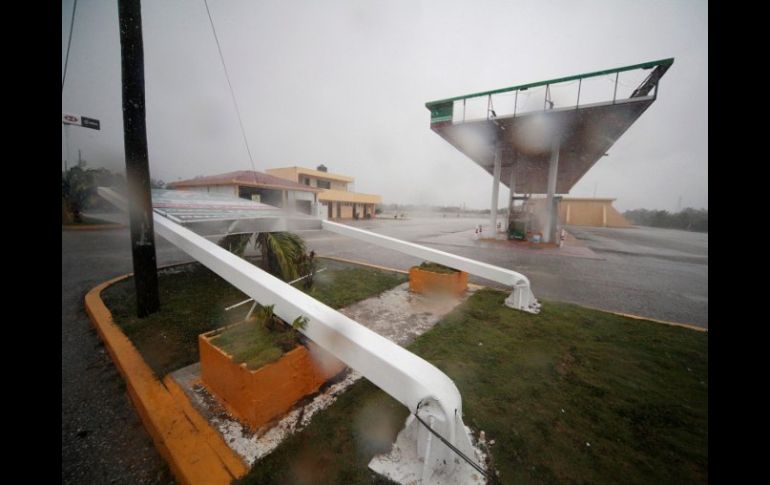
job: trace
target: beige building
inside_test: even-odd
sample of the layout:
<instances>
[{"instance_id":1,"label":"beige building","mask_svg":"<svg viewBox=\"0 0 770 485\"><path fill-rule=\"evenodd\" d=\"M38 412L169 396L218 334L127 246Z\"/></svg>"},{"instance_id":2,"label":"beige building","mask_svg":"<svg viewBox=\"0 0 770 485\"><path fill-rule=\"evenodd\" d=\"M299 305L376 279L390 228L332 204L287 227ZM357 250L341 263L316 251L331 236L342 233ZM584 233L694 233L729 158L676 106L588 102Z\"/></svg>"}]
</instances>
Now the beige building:
<instances>
[{"instance_id":1,"label":"beige building","mask_svg":"<svg viewBox=\"0 0 770 485\"><path fill-rule=\"evenodd\" d=\"M318 203L323 207L319 210L330 219L366 219L375 217L375 206L381 202L381 196L377 195L354 192L352 186L355 178L347 176L328 172L325 166L319 165L316 170L297 166L272 169L268 169L267 173L307 187L321 190L318 196Z\"/></svg>"},{"instance_id":2,"label":"beige building","mask_svg":"<svg viewBox=\"0 0 770 485\"><path fill-rule=\"evenodd\" d=\"M565 198L561 199L559 206L559 218L562 223L566 225L572 225L625 228L633 225L611 205L617 199L607 198Z\"/></svg>"},{"instance_id":3,"label":"beige building","mask_svg":"<svg viewBox=\"0 0 770 485\"><path fill-rule=\"evenodd\" d=\"M583 198L561 197L558 204L559 224L566 225L625 228L633 225L611 205L617 199L609 198ZM534 213L540 213L545 206L547 200L543 198L533 198L528 202L532 207Z\"/></svg>"},{"instance_id":4,"label":"beige building","mask_svg":"<svg viewBox=\"0 0 770 485\"><path fill-rule=\"evenodd\" d=\"M287 208L311 215L317 215L318 201L317 197L321 190L317 188L298 184L277 176L254 171L237 171L227 173L174 182L167 184L168 189L195 191L216 194L225 194L256 201L278 207Z\"/></svg>"}]
</instances>

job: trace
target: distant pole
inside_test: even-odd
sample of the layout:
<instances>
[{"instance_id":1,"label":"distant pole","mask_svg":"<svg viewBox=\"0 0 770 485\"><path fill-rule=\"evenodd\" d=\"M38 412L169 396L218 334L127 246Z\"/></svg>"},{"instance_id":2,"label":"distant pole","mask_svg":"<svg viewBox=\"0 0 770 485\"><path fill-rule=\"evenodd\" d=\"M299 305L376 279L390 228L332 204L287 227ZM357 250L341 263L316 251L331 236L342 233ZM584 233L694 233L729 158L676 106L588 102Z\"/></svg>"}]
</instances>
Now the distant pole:
<instances>
[{"instance_id":1,"label":"distant pole","mask_svg":"<svg viewBox=\"0 0 770 485\"><path fill-rule=\"evenodd\" d=\"M159 299L150 182L145 116L145 104L141 10L140 0L118 0L122 71L122 98L126 171L129 193L129 204L131 241L138 317L143 318L159 310Z\"/></svg>"},{"instance_id":2,"label":"distant pole","mask_svg":"<svg viewBox=\"0 0 770 485\"><path fill-rule=\"evenodd\" d=\"M490 224L491 228L490 230L492 239L496 238L497 232L497 220L498 198L501 172L502 154L502 145L498 142L496 145L495 150L493 172L493 180L490 209Z\"/></svg>"},{"instance_id":3,"label":"distant pole","mask_svg":"<svg viewBox=\"0 0 770 485\"><path fill-rule=\"evenodd\" d=\"M65 138L65 172L67 169L67 164L69 157L70 152L69 147L70 143L69 142L69 131L70 129L68 124L64 124Z\"/></svg>"}]
</instances>

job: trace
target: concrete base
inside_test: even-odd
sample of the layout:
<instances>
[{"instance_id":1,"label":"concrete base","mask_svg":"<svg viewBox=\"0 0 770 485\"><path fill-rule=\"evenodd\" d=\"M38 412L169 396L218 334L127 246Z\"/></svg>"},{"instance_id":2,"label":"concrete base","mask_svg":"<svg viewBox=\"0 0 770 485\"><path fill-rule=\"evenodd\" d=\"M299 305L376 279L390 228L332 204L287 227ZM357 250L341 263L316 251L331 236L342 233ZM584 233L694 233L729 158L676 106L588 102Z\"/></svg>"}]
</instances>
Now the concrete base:
<instances>
[{"instance_id":1,"label":"concrete base","mask_svg":"<svg viewBox=\"0 0 770 485\"><path fill-rule=\"evenodd\" d=\"M510 296L505 299L505 305L510 308L536 314L540 313L541 305L535 297L531 290L529 285L515 286Z\"/></svg>"},{"instance_id":2,"label":"concrete base","mask_svg":"<svg viewBox=\"0 0 770 485\"><path fill-rule=\"evenodd\" d=\"M370 469L400 484L458 484L486 484L486 478L433 435L411 414L407 419L404 429L400 432L390 452L373 458L368 465ZM470 429L464 426L457 441L466 444L460 447L465 455L484 468L485 456L481 450L473 446Z\"/></svg>"}]
</instances>

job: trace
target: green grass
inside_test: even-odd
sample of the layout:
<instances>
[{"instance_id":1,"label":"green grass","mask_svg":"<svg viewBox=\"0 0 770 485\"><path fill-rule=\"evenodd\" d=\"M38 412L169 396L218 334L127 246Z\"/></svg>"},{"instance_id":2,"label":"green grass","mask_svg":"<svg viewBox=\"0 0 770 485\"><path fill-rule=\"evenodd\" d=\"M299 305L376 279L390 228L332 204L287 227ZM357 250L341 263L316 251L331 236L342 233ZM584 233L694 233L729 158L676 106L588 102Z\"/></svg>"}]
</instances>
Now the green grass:
<instances>
[{"instance_id":1,"label":"green grass","mask_svg":"<svg viewBox=\"0 0 770 485\"><path fill-rule=\"evenodd\" d=\"M308 294L335 309L344 307L392 288L408 280L408 276L404 274L365 267L355 266L331 260L322 260L322 265L328 268L327 270L316 274L314 286ZM295 287L302 289L302 282L297 282Z\"/></svg>"},{"instance_id":2,"label":"green grass","mask_svg":"<svg viewBox=\"0 0 770 485\"><path fill-rule=\"evenodd\" d=\"M284 352L284 348L291 348L296 346L294 330L286 325L286 331L280 332L270 331L259 322L252 319L247 322L228 328L212 339L211 343L231 355L236 363L245 363L249 369L254 370L281 357Z\"/></svg>"},{"instance_id":3,"label":"green grass","mask_svg":"<svg viewBox=\"0 0 770 485\"><path fill-rule=\"evenodd\" d=\"M388 484L392 482L369 470L367 466L373 456L389 451L408 414L406 408L363 378L346 391L329 409L314 416L311 424L301 432L290 436L272 453L255 465L245 477L232 483L265 485L276 484L359 484L363 483Z\"/></svg>"},{"instance_id":4,"label":"green grass","mask_svg":"<svg viewBox=\"0 0 770 485\"><path fill-rule=\"evenodd\" d=\"M96 218L87 216L82 216L82 221L78 223L79 222L73 222L66 225L114 225L117 223L110 221Z\"/></svg>"},{"instance_id":5,"label":"green grass","mask_svg":"<svg viewBox=\"0 0 770 485\"><path fill-rule=\"evenodd\" d=\"M160 376L199 361L197 338L199 334L242 321L248 311L250 303L225 313L224 308L246 299L245 295L208 269L196 263L159 271L160 311L143 319L137 318L134 284L131 278L111 286L102 292L102 298L112 313L115 322L132 341L156 375ZM330 306L339 308L369 297L395 286L406 280L405 275L332 261L323 261L320 265L329 269L318 274L311 295ZM263 344L255 341L253 350L241 349L246 355L256 356ZM297 287L303 289L298 282Z\"/></svg>"},{"instance_id":6,"label":"green grass","mask_svg":"<svg viewBox=\"0 0 770 485\"><path fill-rule=\"evenodd\" d=\"M244 294L198 263L159 271L159 286L161 310L143 319L137 318L134 283L132 277L109 287L102 294L102 298L112 313L114 321L132 341L154 372L160 377L170 372L198 361L198 335L223 326L237 323L243 319L250 306L244 305L226 313L224 308L247 298Z\"/></svg>"},{"instance_id":7,"label":"green grass","mask_svg":"<svg viewBox=\"0 0 770 485\"><path fill-rule=\"evenodd\" d=\"M492 447L493 464L503 483L703 483L708 481L708 334L690 330L622 317L569 304L544 301L542 313L535 316L504 307L505 292L481 289L410 346L411 350L438 366L454 380L463 395L464 422L496 442ZM407 410L367 381L360 381L310 424L253 467L243 483L295 483L303 473L311 473L316 483L372 483L378 480L365 466L374 455L389 448L386 437L394 437L403 425ZM379 447L371 447L371 435L379 436Z\"/></svg>"},{"instance_id":8,"label":"green grass","mask_svg":"<svg viewBox=\"0 0 770 485\"><path fill-rule=\"evenodd\" d=\"M442 265L437 263L431 262L424 262L419 265L420 269L431 272L437 273L448 274L452 274L460 272L453 268Z\"/></svg>"}]
</instances>

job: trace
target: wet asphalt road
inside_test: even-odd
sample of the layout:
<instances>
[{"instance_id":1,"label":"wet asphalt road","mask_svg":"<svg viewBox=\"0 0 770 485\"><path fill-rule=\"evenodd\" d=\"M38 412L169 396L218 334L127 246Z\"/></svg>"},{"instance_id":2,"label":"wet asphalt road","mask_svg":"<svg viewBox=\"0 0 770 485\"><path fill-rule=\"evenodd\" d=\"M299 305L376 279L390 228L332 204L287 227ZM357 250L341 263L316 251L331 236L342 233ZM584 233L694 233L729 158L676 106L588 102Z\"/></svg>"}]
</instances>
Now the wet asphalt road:
<instances>
[{"instance_id":1,"label":"wet asphalt road","mask_svg":"<svg viewBox=\"0 0 770 485\"><path fill-rule=\"evenodd\" d=\"M536 250L523 250L475 241L473 228L478 224L487 224L487 219L415 218L406 220L380 219L372 221L354 221L351 225L518 271L530 278L534 293L539 298L571 302L593 307L657 319L708 327L708 235L683 231L637 227L626 229L568 227L581 245L589 247L598 258L566 257L540 253ZM302 234L311 248L322 254L363 260L403 269L421 263L419 259L326 232L307 232ZM471 281L496 285L471 276Z\"/></svg>"},{"instance_id":2,"label":"wet asphalt road","mask_svg":"<svg viewBox=\"0 0 770 485\"><path fill-rule=\"evenodd\" d=\"M174 483L165 463L156 451L129 399L122 379L89 321L83 305L83 299L86 292L103 281L132 271L131 256L127 229L104 231L62 231L62 483L81 484L159 484ZM158 259L161 264L189 260L186 256L164 241L158 241Z\"/></svg>"},{"instance_id":3,"label":"wet asphalt road","mask_svg":"<svg viewBox=\"0 0 770 485\"><path fill-rule=\"evenodd\" d=\"M473 227L483 219L416 218L409 220L356 221L352 225L520 271L529 277L537 298L568 301L599 308L708 327L708 234L647 228L617 229L572 227L571 231L579 241L592 249L601 259L556 256L486 245L473 239ZM92 232L62 231L62 483L171 483L173 479L151 442L127 396L123 382L90 324L83 307L83 297L90 288L105 280L132 271L127 229ZM406 269L421 260L327 232L310 231L302 233L309 246L320 254L361 260ZM185 254L158 237L157 246L159 265L191 260Z\"/></svg>"}]
</instances>

